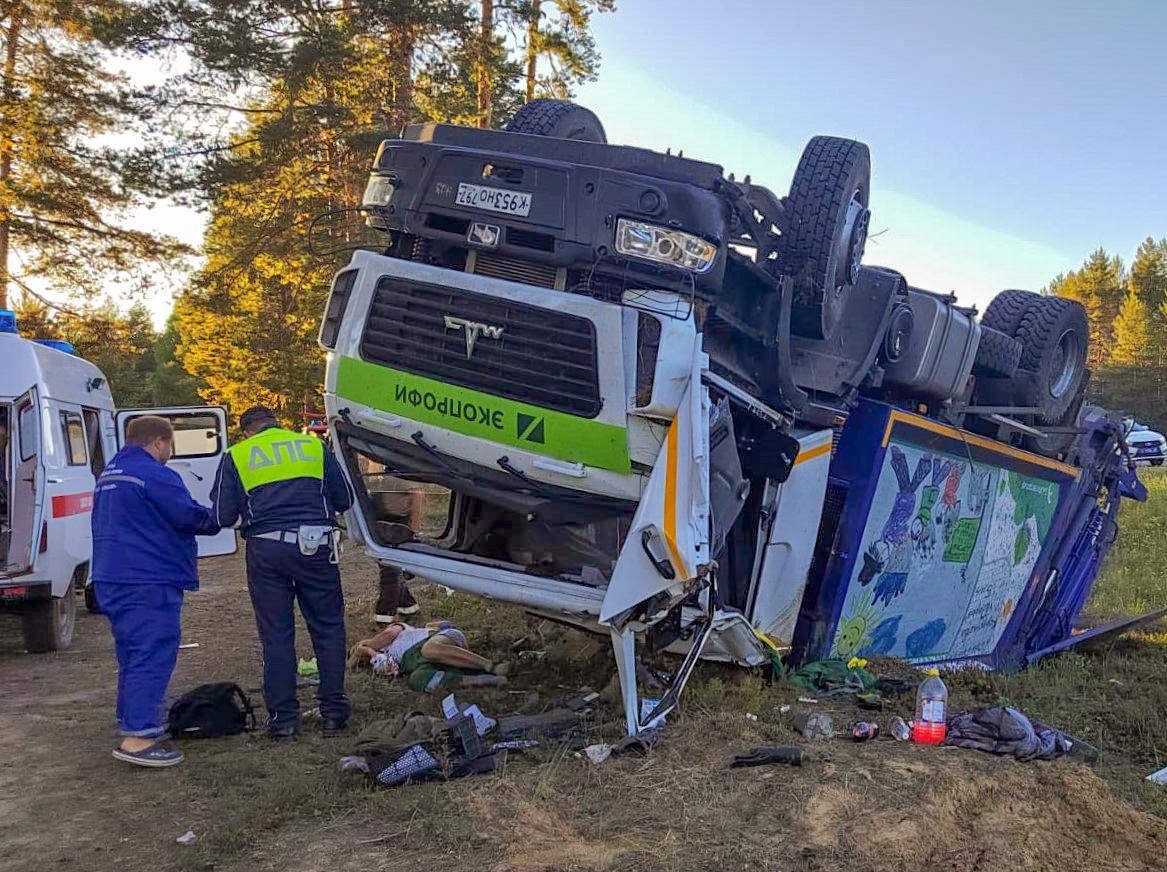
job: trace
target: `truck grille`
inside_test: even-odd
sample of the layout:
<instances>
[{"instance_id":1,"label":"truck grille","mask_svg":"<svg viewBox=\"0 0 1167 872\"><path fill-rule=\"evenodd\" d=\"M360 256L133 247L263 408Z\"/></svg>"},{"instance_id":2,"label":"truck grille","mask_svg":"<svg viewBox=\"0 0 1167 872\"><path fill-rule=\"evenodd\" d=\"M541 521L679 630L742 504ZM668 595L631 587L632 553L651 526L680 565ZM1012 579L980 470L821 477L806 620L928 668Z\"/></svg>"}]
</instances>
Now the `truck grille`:
<instances>
[{"instance_id":1,"label":"truck grille","mask_svg":"<svg viewBox=\"0 0 1167 872\"><path fill-rule=\"evenodd\" d=\"M361 344L361 354L366 360L451 384L583 417L595 417L602 407L598 383L595 328L591 321L579 316L461 290L414 283L383 277L378 283ZM467 326L447 326L458 319L492 329L478 329L471 354L467 354Z\"/></svg>"}]
</instances>

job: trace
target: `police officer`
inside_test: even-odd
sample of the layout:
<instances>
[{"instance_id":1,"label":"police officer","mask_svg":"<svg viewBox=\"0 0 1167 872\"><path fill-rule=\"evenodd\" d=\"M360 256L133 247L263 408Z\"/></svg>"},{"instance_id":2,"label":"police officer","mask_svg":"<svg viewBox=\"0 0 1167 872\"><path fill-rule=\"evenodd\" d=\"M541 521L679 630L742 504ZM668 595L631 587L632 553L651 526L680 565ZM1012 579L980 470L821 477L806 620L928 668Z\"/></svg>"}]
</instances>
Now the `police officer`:
<instances>
[{"instance_id":1,"label":"police officer","mask_svg":"<svg viewBox=\"0 0 1167 872\"><path fill-rule=\"evenodd\" d=\"M343 599L337 562L339 538L334 516L350 507L353 498L338 463L320 439L281 428L270 409L256 406L244 412L238 421L246 438L230 448L220 465L213 490L215 519L222 526L232 526L238 518L246 545L248 585L263 651L263 692L269 715L268 734L275 739L292 739L299 733L299 706L296 693L297 668L293 600L298 601L311 637L319 671L318 699L325 737L341 734L352 710L345 689L346 643Z\"/></svg>"}]
</instances>

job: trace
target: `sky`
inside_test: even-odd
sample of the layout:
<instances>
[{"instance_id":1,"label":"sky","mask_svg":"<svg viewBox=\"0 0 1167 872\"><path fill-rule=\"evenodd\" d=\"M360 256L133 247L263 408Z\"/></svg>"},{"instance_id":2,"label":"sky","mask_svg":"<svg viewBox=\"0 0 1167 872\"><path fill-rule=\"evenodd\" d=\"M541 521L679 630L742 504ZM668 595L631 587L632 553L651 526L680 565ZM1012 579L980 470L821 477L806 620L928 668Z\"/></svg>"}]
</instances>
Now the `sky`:
<instances>
[{"instance_id":1,"label":"sky","mask_svg":"<svg viewBox=\"0 0 1167 872\"><path fill-rule=\"evenodd\" d=\"M962 302L983 305L1002 288L1039 289L1055 275L1075 267L1099 244L1129 261L1142 238L1167 236L1167 65L1161 48L1167 35L1167 2L1115 0L1104 4L1079 0L978 0L972 3L825 0L617 0L618 12L595 17L594 32L603 60L598 81L581 86L577 99L600 115L611 142L685 152L785 194L804 142L816 134L844 135L868 143L872 154L872 234L864 262L898 269L917 287L957 293ZM203 220L189 211L173 209L144 218L197 244ZM148 301L158 323L169 313L170 297L163 294Z\"/></svg>"}]
</instances>

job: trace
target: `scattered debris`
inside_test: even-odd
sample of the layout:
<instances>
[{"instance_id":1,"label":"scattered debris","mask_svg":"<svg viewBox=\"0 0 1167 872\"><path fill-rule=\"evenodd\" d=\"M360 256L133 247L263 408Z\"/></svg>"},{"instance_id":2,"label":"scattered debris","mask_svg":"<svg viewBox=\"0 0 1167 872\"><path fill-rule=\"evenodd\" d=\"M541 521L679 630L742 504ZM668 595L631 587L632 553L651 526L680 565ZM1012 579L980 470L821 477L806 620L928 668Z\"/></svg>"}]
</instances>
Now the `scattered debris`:
<instances>
[{"instance_id":1,"label":"scattered debris","mask_svg":"<svg viewBox=\"0 0 1167 872\"><path fill-rule=\"evenodd\" d=\"M302 658L298 659L297 671L300 676L308 677L317 676L319 672L316 658L314 657L310 660Z\"/></svg>"},{"instance_id":2,"label":"scattered debris","mask_svg":"<svg viewBox=\"0 0 1167 872\"><path fill-rule=\"evenodd\" d=\"M1052 759L1073 752L1076 740L1062 732L1038 722L1033 722L1018 710L1006 705L961 712L949 720L946 744L1001 755L1011 755L1022 761ZM1086 755L1094 749L1087 745L1078 752Z\"/></svg>"},{"instance_id":3,"label":"scattered debris","mask_svg":"<svg viewBox=\"0 0 1167 872\"><path fill-rule=\"evenodd\" d=\"M536 740L524 740L518 739L495 742L492 746L492 751L509 750L523 751L539 747L540 743Z\"/></svg>"},{"instance_id":4,"label":"scattered debris","mask_svg":"<svg viewBox=\"0 0 1167 872\"><path fill-rule=\"evenodd\" d=\"M1161 786L1167 786L1167 767L1165 767L1147 776L1146 780Z\"/></svg>"},{"instance_id":5,"label":"scattered debris","mask_svg":"<svg viewBox=\"0 0 1167 872\"><path fill-rule=\"evenodd\" d=\"M613 745L611 750L613 754L618 755L629 753L635 753L643 756L647 754L662 732L659 727L648 730L643 730L637 734L628 736Z\"/></svg>"},{"instance_id":6,"label":"scattered debris","mask_svg":"<svg viewBox=\"0 0 1167 872\"><path fill-rule=\"evenodd\" d=\"M590 745L583 749L583 752L594 765L602 764L612 753L612 746L606 743Z\"/></svg>"},{"instance_id":7,"label":"scattered debris","mask_svg":"<svg viewBox=\"0 0 1167 872\"><path fill-rule=\"evenodd\" d=\"M799 703L808 704L817 704L818 702L817 698L800 696L797 700Z\"/></svg>"},{"instance_id":8,"label":"scattered debris","mask_svg":"<svg viewBox=\"0 0 1167 872\"><path fill-rule=\"evenodd\" d=\"M499 738L503 741L519 739L526 740L533 740L549 744L566 744L574 748L581 748L587 743L586 724L583 714L564 708L557 708L538 715L510 715L499 718L498 724Z\"/></svg>"},{"instance_id":9,"label":"scattered debris","mask_svg":"<svg viewBox=\"0 0 1167 872\"><path fill-rule=\"evenodd\" d=\"M867 741L878 736L879 732L879 728L877 723L857 720L850 724L850 732L853 739L857 742Z\"/></svg>"},{"instance_id":10,"label":"scattered debris","mask_svg":"<svg viewBox=\"0 0 1167 872\"><path fill-rule=\"evenodd\" d=\"M449 694L442 700L442 710L447 720L452 721L460 715L468 716L472 719L479 736L484 736L497 727L498 722L494 719L484 715L476 704L470 705L458 705L453 694Z\"/></svg>"},{"instance_id":11,"label":"scattered debris","mask_svg":"<svg viewBox=\"0 0 1167 872\"><path fill-rule=\"evenodd\" d=\"M368 763L364 757L355 755L342 757L338 762L338 769L342 772L357 771L365 774L369 774L369 767Z\"/></svg>"},{"instance_id":12,"label":"scattered debris","mask_svg":"<svg viewBox=\"0 0 1167 872\"><path fill-rule=\"evenodd\" d=\"M830 716L824 713L816 713L805 710L800 710L793 715L792 725L795 730L809 740L829 740L833 734L833 726Z\"/></svg>"},{"instance_id":13,"label":"scattered debris","mask_svg":"<svg viewBox=\"0 0 1167 872\"><path fill-rule=\"evenodd\" d=\"M780 713L785 714L791 710L791 706L788 704L782 704L779 709Z\"/></svg>"},{"instance_id":14,"label":"scattered debris","mask_svg":"<svg viewBox=\"0 0 1167 872\"><path fill-rule=\"evenodd\" d=\"M802 748L795 746L762 746L753 748L748 752L735 756L730 763L730 768L751 767L779 763L794 766L802 766L806 754Z\"/></svg>"},{"instance_id":15,"label":"scattered debris","mask_svg":"<svg viewBox=\"0 0 1167 872\"><path fill-rule=\"evenodd\" d=\"M640 723L648 723L653 717L653 713L660 704L660 700L655 698L648 698L646 697L641 699L640 718ZM655 725L657 727L662 726L665 722L665 717L661 716Z\"/></svg>"},{"instance_id":16,"label":"scattered debris","mask_svg":"<svg viewBox=\"0 0 1167 872\"><path fill-rule=\"evenodd\" d=\"M591 711L591 707L599 698L600 694L591 690L589 687L585 687L576 694L564 700L563 706L574 712L585 714Z\"/></svg>"},{"instance_id":17,"label":"scattered debris","mask_svg":"<svg viewBox=\"0 0 1167 872\"><path fill-rule=\"evenodd\" d=\"M912 736L912 731L911 726L900 717L896 716L891 719L888 724L888 733L897 741L901 742L910 740Z\"/></svg>"},{"instance_id":18,"label":"scattered debris","mask_svg":"<svg viewBox=\"0 0 1167 872\"><path fill-rule=\"evenodd\" d=\"M661 691L665 690L666 683L671 680L671 676L664 676L664 682L653 672L641 663L637 662L636 667L637 679L640 685L644 688L651 691Z\"/></svg>"},{"instance_id":19,"label":"scattered debris","mask_svg":"<svg viewBox=\"0 0 1167 872\"><path fill-rule=\"evenodd\" d=\"M912 739L916 744L941 744L947 735L947 709L948 691L936 667L927 668L925 677L920 684L916 697L915 717L913 722Z\"/></svg>"},{"instance_id":20,"label":"scattered debris","mask_svg":"<svg viewBox=\"0 0 1167 872\"><path fill-rule=\"evenodd\" d=\"M758 722L758 716L755 714L747 712L745 715L746 719L754 722Z\"/></svg>"},{"instance_id":21,"label":"scattered debris","mask_svg":"<svg viewBox=\"0 0 1167 872\"><path fill-rule=\"evenodd\" d=\"M189 830L176 839L176 843L181 845L188 846L195 844L197 837L193 830Z\"/></svg>"},{"instance_id":22,"label":"scattered debris","mask_svg":"<svg viewBox=\"0 0 1167 872\"><path fill-rule=\"evenodd\" d=\"M195 649L200 647L200 643L196 642L191 642L189 643L184 643L179 645L179 650L186 650Z\"/></svg>"}]
</instances>

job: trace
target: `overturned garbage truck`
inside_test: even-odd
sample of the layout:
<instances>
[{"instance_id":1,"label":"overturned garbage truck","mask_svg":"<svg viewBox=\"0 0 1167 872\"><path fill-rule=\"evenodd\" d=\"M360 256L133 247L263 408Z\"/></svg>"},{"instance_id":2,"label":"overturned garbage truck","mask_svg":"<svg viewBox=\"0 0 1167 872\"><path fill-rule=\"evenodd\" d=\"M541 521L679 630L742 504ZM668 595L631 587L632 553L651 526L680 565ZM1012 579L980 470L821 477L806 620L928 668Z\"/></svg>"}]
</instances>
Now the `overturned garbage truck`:
<instances>
[{"instance_id":1,"label":"overturned garbage truck","mask_svg":"<svg viewBox=\"0 0 1167 872\"><path fill-rule=\"evenodd\" d=\"M373 557L461 591L522 605L535 613L612 635L629 733L654 727L672 707L699 657L759 665L777 648L791 663L833 655L881 654L923 663L1018 667L1065 642L1115 532L1120 498L1143 495L1127 462L1120 424L1084 401L1087 324L1079 303L1010 289L997 296L980 319L951 296L917 289L896 271L862 264L869 219L870 159L865 144L818 136L806 146L786 197L697 159L607 144L601 122L583 106L535 99L501 132L437 124L415 125L380 146L362 204L367 223L385 234L382 251L357 250L333 282L319 337L327 353L326 406L335 446L359 494L349 529ZM641 712L635 668L636 644L683 655L671 687L651 711ZM405 483L429 493L425 524L411 528L383 496Z\"/></svg>"}]
</instances>

